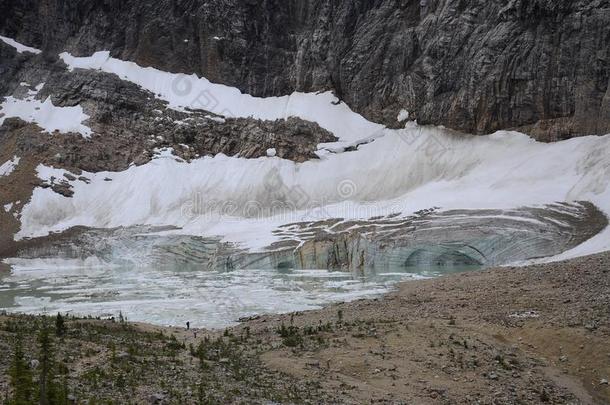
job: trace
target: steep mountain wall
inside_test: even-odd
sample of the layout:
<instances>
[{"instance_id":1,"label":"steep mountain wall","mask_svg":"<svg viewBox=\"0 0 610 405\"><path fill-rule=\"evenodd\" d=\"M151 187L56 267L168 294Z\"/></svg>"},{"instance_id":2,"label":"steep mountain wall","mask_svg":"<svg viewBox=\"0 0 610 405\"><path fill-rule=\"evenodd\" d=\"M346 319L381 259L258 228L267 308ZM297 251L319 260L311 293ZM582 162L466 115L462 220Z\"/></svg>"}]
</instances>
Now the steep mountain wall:
<instances>
[{"instance_id":1,"label":"steep mountain wall","mask_svg":"<svg viewBox=\"0 0 610 405\"><path fill-rule=\"evenodd\" d=\"M106 49L116 57L174 72L198 73L216 82L226 83L257 96L283 95L295 90L312 91L331 89L355 110L376 121L395 126L398 111L404 108L422 124L437 124L472 133L487 133L506 128L518 128L540 139L550 141L584 134L604 134L610 132L610 0L207 0L162 0L153 2L134 0L13 0L0 4L0 33L44 50L50 59L63 50L82 55Z\"/></svg>"}]
</instances>

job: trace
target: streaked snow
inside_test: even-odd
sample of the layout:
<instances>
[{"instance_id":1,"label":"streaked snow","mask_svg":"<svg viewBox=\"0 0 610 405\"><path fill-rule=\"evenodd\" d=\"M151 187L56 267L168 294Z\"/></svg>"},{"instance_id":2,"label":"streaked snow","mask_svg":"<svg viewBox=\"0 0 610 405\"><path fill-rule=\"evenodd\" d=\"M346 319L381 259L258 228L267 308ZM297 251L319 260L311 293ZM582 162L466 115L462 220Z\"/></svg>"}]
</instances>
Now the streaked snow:
<instances>
[{"instance_id":1,"label":"streaked snow","mask_svg":"<svg viewBox=\"0 0 610 405\"><path fill-rule=\"evenodd\" d=\"M7 176L11 174L18 165L20 161L20 158L16 156L15 155L12 159L0 165L0 177Z\"/></svg>"},{"instance_id":2,"label":"streaked snow","mask_svg":"<svg viewBox=\"0 0 610 405\"><path fill-rule=\"evenodd\" d=\"M0 36L0 40L10 46L14 47L17 51L18 53L22 53L26 52L36 54L40 54L42 51L38 49L24 45L10 38L2 36Z\"/></svg>"},{"instance_id":3,"label":"streaked snow","mask_svg":"<svg viewBox=\"0 0 610 405\"><path fill-rule=\"evenodd\" d=\"M553 144L538 143L521 134L504 132L485 137L455 137L437 128L419 128L392 132L355 152L331 155L323 159L300 164L277 158L242 159L220 155L198 159L188 164L165 155L143 166L133 166L124 172L83 173L92 183L73 182L74 197L66 198L46 189L36 188L31 201L23 210L20 237L36 236L78 225L101 227L127 226L140 224L181 226L183 233L210 236L221 235L229 240L257 250L276 240L271 233L277 226L293 222L333 217L357 219L400 212L407 214L434 206L444 209L465 208L512 208L564 201L589 200L610 213L610 136L578 138ZM307 198L307 205L276 215L267 215L279 198L290 198L292 191ZM422 143L433 137L447 146L446 151L435 159L422 151ZM41 166L37 169L40 179L63 178L63 171ZM418 140L405 143L408 131L419 131ZM238 208L236 212L221 211L227 205ZM601 243L610 249L610 240ZM283 190L284 194L278 197L275 193ZM341 187L349 185L348 193Z\"/></svg>"}]
</instances>

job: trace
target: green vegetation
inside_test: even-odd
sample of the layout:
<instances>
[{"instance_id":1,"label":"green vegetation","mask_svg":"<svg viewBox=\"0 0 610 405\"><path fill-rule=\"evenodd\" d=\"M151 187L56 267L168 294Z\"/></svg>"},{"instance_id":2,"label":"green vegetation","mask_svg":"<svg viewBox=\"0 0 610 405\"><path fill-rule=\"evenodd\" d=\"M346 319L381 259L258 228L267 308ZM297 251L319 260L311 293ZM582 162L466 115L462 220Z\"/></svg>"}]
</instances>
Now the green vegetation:
<instances>
[{"instance_id":1,"label":"green vegetation","mask_svg":"<svg viewBox=\"0 0 610 405\"><path fill-rule=\"evenodd\" d=\"M0 402L12 405L39 404L51 405L73 403L106 404L163 402L181 404L251 403L263 400L281 403L317 402L306 398L316 398L318 386L310 381L295 380L264 368L258 354L270 347L268 342L254 336L249 328L244 328L236 335L232 329L212 335L201 334L197 339L192 333L170 333L158 331L143 331L126 322L123 316L108 320L85 318L78 319L59 314L53 318L21 315L0 315L0 350L6 349L9 356L0 357L0 386L3 382L7 390L0 396ZM299 337L317 333L318 328L296 328Z\"/></svg>"},{"instance_id":2,"label":"green vegetation","mask_svg":"<svg viewBox=\"0 0 610 405\"><path fill-rule=\"evenodd\" d=\"M43 317L37 337L37 359L33 359L29 364L26 360L23 346L26 330L18 323L8 325L10 329L16 332L13 344L13 354L9 370L10 384L13 393L7 396L6 403L11 404L25 404L38 403L42 405L61 405L68 404L67 367L56 361L55 355L53 335L47 319ZM58 313L55 324L55 334L60 335L65 332L63 321Z\"/></svg>"},{"instance_id":3,"label":"green vegetation","mask_svg":"<svg viewBox=\"0 0 610 405\"><path fill-rule=\"evenodd\" d=\"M55 324L55 332L58 337L61 337L65 335L66 331L66 329L64 319L60 313L58 313L56 317Z\"/></svg>"},{"instance_id":4,"label":"green vegetation","mask_svg":"<svg viewBox=\"0 0 610 405\"><path fill-rule=\"evenodd\" d=\"M11 397L7 398L7 404L12 405L26 405L32 403L34 396L35 384L34 386L32 373L25 359L22 341L22 336L18 334L13 344L14 349L13 354L13 358L9 369L10 383L14 392Z\"/></svg>"},{"instance_id":5,"label":"green vegetation","mask_svg":"<svg viewBox=\"0 0 610 405\"><path fill-rule=\"evenodd\" d=\"M292 325L287 327L282 323L280 327L277 331L277 333L282 339L282 341L285 346L292 347L303 346L303 339L301 335L300 330L298 327Z\"/></svg>"},{"instance_id":6,"label":"green vegetation","mask_svg":"<svg viewBox=\"0 0 610 405\"><path fill-rule=\"evenodd\" d=\"M297 348L303 350L317 350L325 346L326 342L324 335L324 333L329 333L333 331L333 325L331 322L323 323L320 320L317 326L308 325L301 327L294 326L294 319L291 317L291 323L288 327L283 322L274 332L282 338L282 342L284 346L295 349Z\"/></svg>"}]
</instances>

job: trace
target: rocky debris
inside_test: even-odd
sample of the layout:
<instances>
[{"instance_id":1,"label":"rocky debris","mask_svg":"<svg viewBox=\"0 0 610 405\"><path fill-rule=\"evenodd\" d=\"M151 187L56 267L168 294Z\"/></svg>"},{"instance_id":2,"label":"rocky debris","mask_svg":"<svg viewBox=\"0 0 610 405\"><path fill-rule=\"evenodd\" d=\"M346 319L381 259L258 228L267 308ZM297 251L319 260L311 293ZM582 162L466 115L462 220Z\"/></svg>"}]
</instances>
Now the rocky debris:
<instances>
[{"instance_id":1,"label":"rocky debris","mask_svg":"<svg viewBox=\"0 0 610 405\"><path fill-rule=\"evenodd\" d=\"M162 393L155 393L151 395L151 403L161 403L166 399L166 395Z\"/></svg>"},{"instance_id":2,"label":"rocky debris","mask_svg":"<svg viewBox=\"0 0 610 405\"><path fill-rule=\"evenodd\" d=\"M420 123L442 125L471 133L488 133L499 129L519 128L542 140L555 140L583 134L604 134L610 132L610 100L608 96L610 73L610 2L606 0L477 0L473 1L431 0L427 1L363 0L279 0L263 1L212 0L203 2L175 2L168 0L150 3L133 0L109 3L81 1L33 5L27 0L4 2L0 15L0 32L53 55L66 50L81 56L108 49L116 57L174 72L195 73L216 82L237 86L240 90L258 96L286 95L294 91L334 90L341 100L368 117L389 125L401 125L396 118L403 109ZM19 63L5 62L14 67Z\"/></svg>"},{"instance_id":3,"label":"rocky debris","mask_svg":"<svg viewBox=\"0 0 610 405\"><path fill-rule=\"evenodd\" d=\"M42 188L49 188L53 190L53 191L66 197L72 197L74 193L72 189L73 187L67 180L63 179L56 179L55 177L51 177L50 181L45 181L39 180L36 185Z\"/></svg>"},{"instance_id":4,"label":"rocky debris","mask_svg":"<svg viewBox=\"0 0 610 405\"><path fill-rule=\"evenodd\" d=\"M607 348L610 308L603 302L610 288L610 281L603 273L610 257L608 253L563 262L516 268L504 268L458 274L430 280L402 283L397 291L379 300L364 300L334 305L318 311L264 317L245 324L253 334L278 324L295 325L306 340L310 325L333 325L331 333L324 334L327 344L319 349L311 349L307 341L301 349L274 349L263 356L267 364L290 375L305 377L320 374L310 363L331 364L323 379L359 388L345 391L350 398L358 398L361 403L369 403L376 390L394 395L388 403L398 403L405 398L416 403L428 403L422 397L443 398L445 403L607 403L610 393L606 385L600 385L597 371L606 367L606 360L598 354ZM545 318L530 318L517 322L506 322L507 308L530 307L538 312L548 314ZM585 320L595 318L604 319L602 330L590 334L572 320L579 317ZM545 361L559 352L567 353L568 362L555 364ZM364 332L375 327L375 336ZM588 350L579 349L584 341ZM330 389L331 383L322 383Z\"/></svg>"},{"instance_id":5,"label":"rocky debris","mask_svg":"<svg viewBox=\"0 0 610 405\"><path fill-rule=\"evenodd\" d=\"M105 73L79 70L75 73L66 71L49 76L40 97L49 95L59 107L80 104L91 117L88 121L93 130L105 137L115 138L140 139L147 143L149 152L152 147L171 146L177 155L187 159L198 156L223 154L231 156L238 155L245 158L265 157L268 148L276 148L279 157L300 162L318 157L314 153L319 143L332 142L336 140L334 136L314 123L291 117L285 120L265 121L244 118L220 117L202 110L191 110L187 113L168 109L166 103L155 99L153 94L144 90L133 84L124 82L114 75Z\"/></svg>"},{"instance_id":6,"label":"rocky debris","mask_svg":"<svg viewBox=\"0 0 610 405\"><path fill-rule=\"evenodd\" d=\"M54 183L51 185L51 189L55 192L64 196L65 197L72 197L74 193L72 189L72 185L67 182L62 180L58 183Z\"/></svg>"},{"instance_id":7,"label":"rocky debris","mask_svg":"<svg viewBox=\"0 0 610 405\"><path fill-rule=\"evenodd\" d=\"M130 357L129 353L125 352L121 352L117 353L116 357L120 359L125 359Z\"/></svg>"},{"instance_id":8,"label":"rocky debris","mask_svg":"<svg viewBox=\"0 0 610 405\"><path fill-rule=\"evenodd\" d=\"M584 327L589 331L594 331L598 329L599 320L592 320L592 321L585 324Z\"/></svg>"}]
</instances>

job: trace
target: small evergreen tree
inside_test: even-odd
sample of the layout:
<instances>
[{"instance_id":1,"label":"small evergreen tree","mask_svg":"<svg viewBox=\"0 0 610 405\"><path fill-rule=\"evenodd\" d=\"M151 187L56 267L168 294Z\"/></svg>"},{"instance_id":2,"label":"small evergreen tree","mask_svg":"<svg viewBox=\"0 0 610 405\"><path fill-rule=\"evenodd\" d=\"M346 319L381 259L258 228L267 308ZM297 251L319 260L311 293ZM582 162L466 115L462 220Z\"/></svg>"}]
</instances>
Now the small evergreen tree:
<instances>
[{"instance_id":1,"label":"small evergreen tree","mask_svg":"<svg viewBox=\"0 0 610 405\"><path fill-rule=\"evenodd\" d=\"M66 327L65 324L64 319L60 313L58 312L55 322L55 332L58 337L64 336L66 331Z\"/></svg>"},{"instance_id":2,"label":"small evergreen tree","mask_svg":"<svg viewBox=\"0 0 610 405\"><path fill-rule=\"evenodd\" d=\"M39 379L39 389L40 405L49 405L48 396L48 388L52 365L52 350L53 350L51 337L48 330L47 326L44 324L39 333L38 339L40 354L40 359L39 368L40 372Z\"/></svg>"},{"instance_id":3,"label":"small evergreen tree","mask_svg":"<svg viewBox=\"0 0 610 405\"><path fill-rule=\"evenodd\" d=\"M33 403L34 386L32 377L32 373L25 359L22 340L22 336L18 335L15 340L14 347L13 358L9 370L10 383L13 391L11 396L8 400L8 404L13 405L27 405Z\"/></svg>"},{"instance_id":4,"label":"small evergreen tree","mask_svg":"<svg viewBox=\"0 0 610 405\"><path fill-rule=\"evenodd\" d=\"M38 336L40 364L39 365L39 401L40 405L53 405L65 403L62 399L62 394L61 389L57 383L56 376L56 369L54 347L53 340L50 333L50 329L46 323L41 329Z\"/></svg>"}]
</instances>

